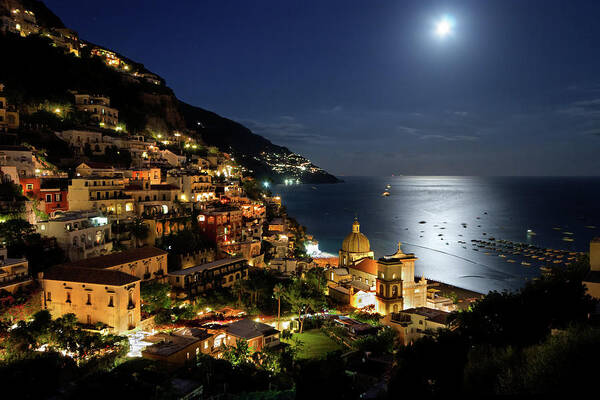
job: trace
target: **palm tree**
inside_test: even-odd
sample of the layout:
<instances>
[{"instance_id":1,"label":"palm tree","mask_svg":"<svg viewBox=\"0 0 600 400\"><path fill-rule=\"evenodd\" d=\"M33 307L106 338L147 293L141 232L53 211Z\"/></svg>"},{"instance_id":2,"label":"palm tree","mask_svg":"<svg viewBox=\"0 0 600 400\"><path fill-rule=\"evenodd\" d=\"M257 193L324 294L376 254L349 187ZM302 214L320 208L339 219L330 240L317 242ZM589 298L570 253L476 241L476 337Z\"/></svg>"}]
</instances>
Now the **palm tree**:
<instances>
[{"instance_id":1,"label":"palm tree","mask_svg":"<svg viewBox=\"0 0 600 400\"><path fill-rule=\"evenodd\" d=\"M276 284L273 289L274 297L277 299L278 303L277 325L277 329L280 330L280 312L281 298L283 294L284 289L282 285L280 284Z\"/></svg>"},{"instance_id":2,"label":"palm tree","mask_svg":"<svg viewBox=\"0 0 600 400\"><path fill-rule=\"evenodd\" d=\"M232 287L232 293L237 296L237 302L238 308L241 304L241 298L244 293L245 293L245 288L242 280L237 280Z\"/></svg>"},{"instance_id":3,"label":"palm tree","mask_svg":"<svg viewBox=\"0 0 600 400\"><path fill-rule=\"evenodd\" d=\"M130 231L135 240L135 247L138 247L139 241L144 241L148 237L149 233L149 227L142 218L135 218L132 222L130 226Z\"/></svg>"}]
</instances>

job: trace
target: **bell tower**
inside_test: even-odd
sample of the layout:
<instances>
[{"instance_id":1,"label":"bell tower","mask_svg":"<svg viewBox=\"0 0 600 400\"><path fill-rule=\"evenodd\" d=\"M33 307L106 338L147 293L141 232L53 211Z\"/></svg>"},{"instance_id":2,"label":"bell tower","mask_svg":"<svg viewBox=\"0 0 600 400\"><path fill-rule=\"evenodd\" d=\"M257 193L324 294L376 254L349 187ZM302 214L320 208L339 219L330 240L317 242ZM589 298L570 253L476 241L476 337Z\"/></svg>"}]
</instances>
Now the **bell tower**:
<instances>
[{"instance_id":1,"label":"bell tower","mask_svg":"<svg viewBox=\"0 0 600 400\"><path fill-rule=\"evenodd\" d=\"M424 301L415 301L414 294L415 285L414 276L414 263L417 259L412 253L406 254L401 251L401 244L399 241L398 246L398 250L395 254L380 258L377 262L376 296L378 313L385 315L413 307L424 306ZM426 282L422 295L418 289L419 298L426 294Z\"/></svg>"}]
</instances>

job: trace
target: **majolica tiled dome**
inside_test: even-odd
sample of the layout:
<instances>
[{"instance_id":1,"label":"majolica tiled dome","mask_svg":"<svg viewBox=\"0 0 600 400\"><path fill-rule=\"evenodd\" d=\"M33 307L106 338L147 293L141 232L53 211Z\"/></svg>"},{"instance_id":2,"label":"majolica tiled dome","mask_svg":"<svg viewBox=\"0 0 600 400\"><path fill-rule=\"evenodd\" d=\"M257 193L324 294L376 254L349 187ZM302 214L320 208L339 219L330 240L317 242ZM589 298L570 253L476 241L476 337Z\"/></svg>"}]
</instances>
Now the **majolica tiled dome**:
<instances>
[{"instance_id":1,"label":"majolica tiled dome","mask_svg":"<svg viewBox=\"0 0 600 400\"><path fill-rule=\"evenodd\" d=\"M368 239L364 234L360 233L360 225L358 221L359 220L355 220L352 227L352 231L344 240L342 246L342 251L352 253L361 253L370 252L370 243Z\"/></svg>"}]
</instances>

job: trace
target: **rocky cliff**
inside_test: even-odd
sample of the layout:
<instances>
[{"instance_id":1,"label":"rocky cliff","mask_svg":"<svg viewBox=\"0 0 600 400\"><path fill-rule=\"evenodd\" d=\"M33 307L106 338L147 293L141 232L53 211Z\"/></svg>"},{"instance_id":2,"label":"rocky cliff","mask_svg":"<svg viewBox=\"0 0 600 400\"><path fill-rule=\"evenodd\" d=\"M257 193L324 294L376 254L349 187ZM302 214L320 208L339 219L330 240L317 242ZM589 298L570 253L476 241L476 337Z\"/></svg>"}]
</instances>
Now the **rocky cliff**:
<instances>
[{"instance_id":1,"label":"rocky cliff","mask_svg":"<svg viewBox=\"0 0 600 400\"><path fill-rule=\"evenodd\" d=\"M65 103L73 100L70 91L76 91L110 96L112 105L119 110L119 119L124 122L131 133L150 135L160 132L184 131L207 144L234 155L238 161L260 179L269 178L279 183L288 178L298 179L304 183L329 183L338 182L336 178L288 149L274 144L240 124L198 107L181 102L166 84L164 79L149 71L143 65L116 52L79 39L83 45L77 56L69 53L52 41L52 34L64 28L62 21L41 2L33 0L0 0L0 15L10 19L15 10L33 12L40 32L23 37L9 32L0 35L0 47L8 56L0 64L0 81L6 84L8 94L17 105L29 105L42 102L52 102ZM117 66L109 64L98 52L108 53L119 62Z\"/></svg>"}]
</instances>

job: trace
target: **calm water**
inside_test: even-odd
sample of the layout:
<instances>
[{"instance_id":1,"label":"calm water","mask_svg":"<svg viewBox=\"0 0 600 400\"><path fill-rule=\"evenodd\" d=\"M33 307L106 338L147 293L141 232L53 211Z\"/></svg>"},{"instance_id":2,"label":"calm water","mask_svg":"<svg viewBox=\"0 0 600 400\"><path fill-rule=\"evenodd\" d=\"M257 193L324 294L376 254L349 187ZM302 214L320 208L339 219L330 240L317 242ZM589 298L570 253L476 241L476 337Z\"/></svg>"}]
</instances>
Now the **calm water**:
<instances>
[{"instance_id":1,"label":"calm water","mask_svg":"<svg viewBox=\"0 0 600 400\"><path fill-rule=\"evenodd\" d=\"M449 177L345 177L345 183L314 186L308 185L278 186L272 191L281 195L290 215L295 216L316 238L322 251L337 254L343 239L350 231L354 216L358 215L362 232L368 237L377 257L395 252L398 240L402 242L404 252L414 252L418 258L416 268L417 274L461 287L482 292L519 288L527 280L539 275L539 266L550 264L507 253L506 259L499 257L498 253L483 249L474 250L470 239L485 239L491 237L556 249L575 251L588 251L589 239L600 234L600 207L600 178L592 177L579 178ZM389 183L391 196L381 196ZM530 267L521 265L521 261L532 262ZM563 241L564 237L573 237L573 242ZM537 235L527 235L528 228Z\"/></svg>"}]
</instances>

